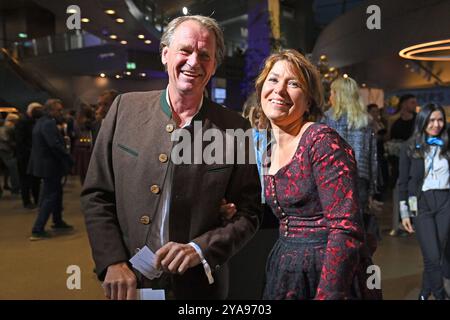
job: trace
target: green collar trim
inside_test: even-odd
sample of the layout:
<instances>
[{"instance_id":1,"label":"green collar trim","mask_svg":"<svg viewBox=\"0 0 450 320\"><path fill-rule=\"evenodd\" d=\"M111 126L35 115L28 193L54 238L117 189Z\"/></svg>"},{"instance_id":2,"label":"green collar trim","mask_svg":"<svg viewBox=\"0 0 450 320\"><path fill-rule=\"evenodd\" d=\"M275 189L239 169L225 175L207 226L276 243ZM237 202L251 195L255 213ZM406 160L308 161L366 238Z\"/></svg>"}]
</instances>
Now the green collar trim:
<instances>
[{"instance_id":1,"label":"green collar trim","mask_svg":"<svg viewBox=\"0 0 450 320\"><path fill-rule=\"evenodd\" d=\"M168 103L166 98L167 94L167 89L165 89L162 93L160 97L160 103L162 111L166 114L169 119L172 119L172 113L171 108ZM204 118L206 110L206 97L203 97L203 102L198 113L197 113L191 121L198 120L200 120Z\"/></svg>"},{"instance_id":2,"label":"green collar trim","mask_svg":"<svg viewBox=\"0 0 450 320\"><path fill-rule=\"evenodd\" d=\"M162 111L166 114L169 119L173 118L172 117L172 114L171 109L167 102L166 97L167 92L166 94L167 89L165 89L162 93L160 97L160 103Z\"/></svg>"}]
</instances>

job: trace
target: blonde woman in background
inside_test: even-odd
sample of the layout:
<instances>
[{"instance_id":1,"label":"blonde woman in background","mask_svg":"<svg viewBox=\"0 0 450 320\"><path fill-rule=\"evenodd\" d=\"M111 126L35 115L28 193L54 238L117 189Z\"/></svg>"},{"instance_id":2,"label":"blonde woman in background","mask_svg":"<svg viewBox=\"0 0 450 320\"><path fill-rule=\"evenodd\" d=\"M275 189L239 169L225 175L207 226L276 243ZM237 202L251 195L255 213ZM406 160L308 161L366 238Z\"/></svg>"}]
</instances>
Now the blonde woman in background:
<instances>
[{"instance_id":1,"label":"blonde woman in background","mask_svg":"<svg viewBox=\"0 0 450 320\"><path fill-rule=\"evenodd\" d=\"M321 122L336 130L350 145L354 150L357 163L358 177L358 188L360 213L364 220L365 229L367 236L367 241L371 254L376 250L376 240L379 236L379 229L375 217L371 215L368 205L372 202L372 198L377 189L377 175L378 171L377 154L376 137L370 124L370 116L359 94L359 87L355 80L349 77L341 77L332 82L331 87L330 101L331 107L326 113Z\"/></svg>"}]
</instances>

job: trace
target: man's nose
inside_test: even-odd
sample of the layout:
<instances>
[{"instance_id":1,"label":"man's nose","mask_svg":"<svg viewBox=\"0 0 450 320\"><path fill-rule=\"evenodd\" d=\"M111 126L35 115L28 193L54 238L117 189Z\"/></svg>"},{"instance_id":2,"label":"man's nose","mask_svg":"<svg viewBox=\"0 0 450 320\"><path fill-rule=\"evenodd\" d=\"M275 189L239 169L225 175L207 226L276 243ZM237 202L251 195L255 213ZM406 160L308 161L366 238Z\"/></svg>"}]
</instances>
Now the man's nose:
<instances>
[{"instance_id":1,"label":"man's nose","mask_svg":"<svg viewBox=\"0 0 450 320\"><path fill-rule=\"evenodd\" d=\"M194 52L190 54L187 62L191 67L194 67L198 65L199 59L198 54L195 52Z\"/></svg>"}]
</instances>

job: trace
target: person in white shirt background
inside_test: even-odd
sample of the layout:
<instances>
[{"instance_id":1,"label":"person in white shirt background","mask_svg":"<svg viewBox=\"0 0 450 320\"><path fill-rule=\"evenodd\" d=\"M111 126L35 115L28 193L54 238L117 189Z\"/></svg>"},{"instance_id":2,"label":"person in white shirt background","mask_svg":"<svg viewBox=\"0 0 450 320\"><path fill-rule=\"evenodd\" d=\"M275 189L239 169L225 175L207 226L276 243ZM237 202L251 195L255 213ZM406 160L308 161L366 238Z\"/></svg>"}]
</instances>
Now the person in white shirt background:
<instances>
[{"instance_id":1,"label":"person in white shirt background","mask_svg":"<svg viewBox=\"0 0 450 320\"><path fill-rule=\"evenodd\" d=\"M399 189L400 211L403 225L409 233L416 232L418 241L422 252L424 265L422 288L419 296L419 300L427 300L432 294L436 300L443 300L447 298L447 294L444 288L444 278L450 278L448 238L450 227L450 177L449 170L450 160L449 137L446 121L445 110L439 105L431 103L424 106L416 117L415 128L412 137L403 145L400 155Z\"/></svg>"}]
</instances>

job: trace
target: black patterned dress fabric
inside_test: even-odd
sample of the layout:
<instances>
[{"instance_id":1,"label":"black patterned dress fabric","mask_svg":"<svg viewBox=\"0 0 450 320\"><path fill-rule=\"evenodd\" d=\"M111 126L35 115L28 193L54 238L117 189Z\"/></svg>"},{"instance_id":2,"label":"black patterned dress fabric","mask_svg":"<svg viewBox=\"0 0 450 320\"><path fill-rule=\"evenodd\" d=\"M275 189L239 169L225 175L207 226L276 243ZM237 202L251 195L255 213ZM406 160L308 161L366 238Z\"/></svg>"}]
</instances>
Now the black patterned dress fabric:
<instances>
[{"instance_id":1,"label":"black patterned dress fabric","mask_svg":"<svg viewBox=\"0 0 450 320\"><path fill-rule=\"evenodd\" d=\"M368 289L366 283L366 268L372 262L362 254L364 245L362 223L358 213L356 165L352 148L334 131L325 125L313 124L304 131L295 154L290 162L273 175L264 175L265 194L267 203L280 221L280 236L269 256L266 267L266 282L263 298L268 300L289 299L293 300L312 299L381 299L381 290ZM269 168L270 151L264 165Z\"/></svg>"}]
</instances>

